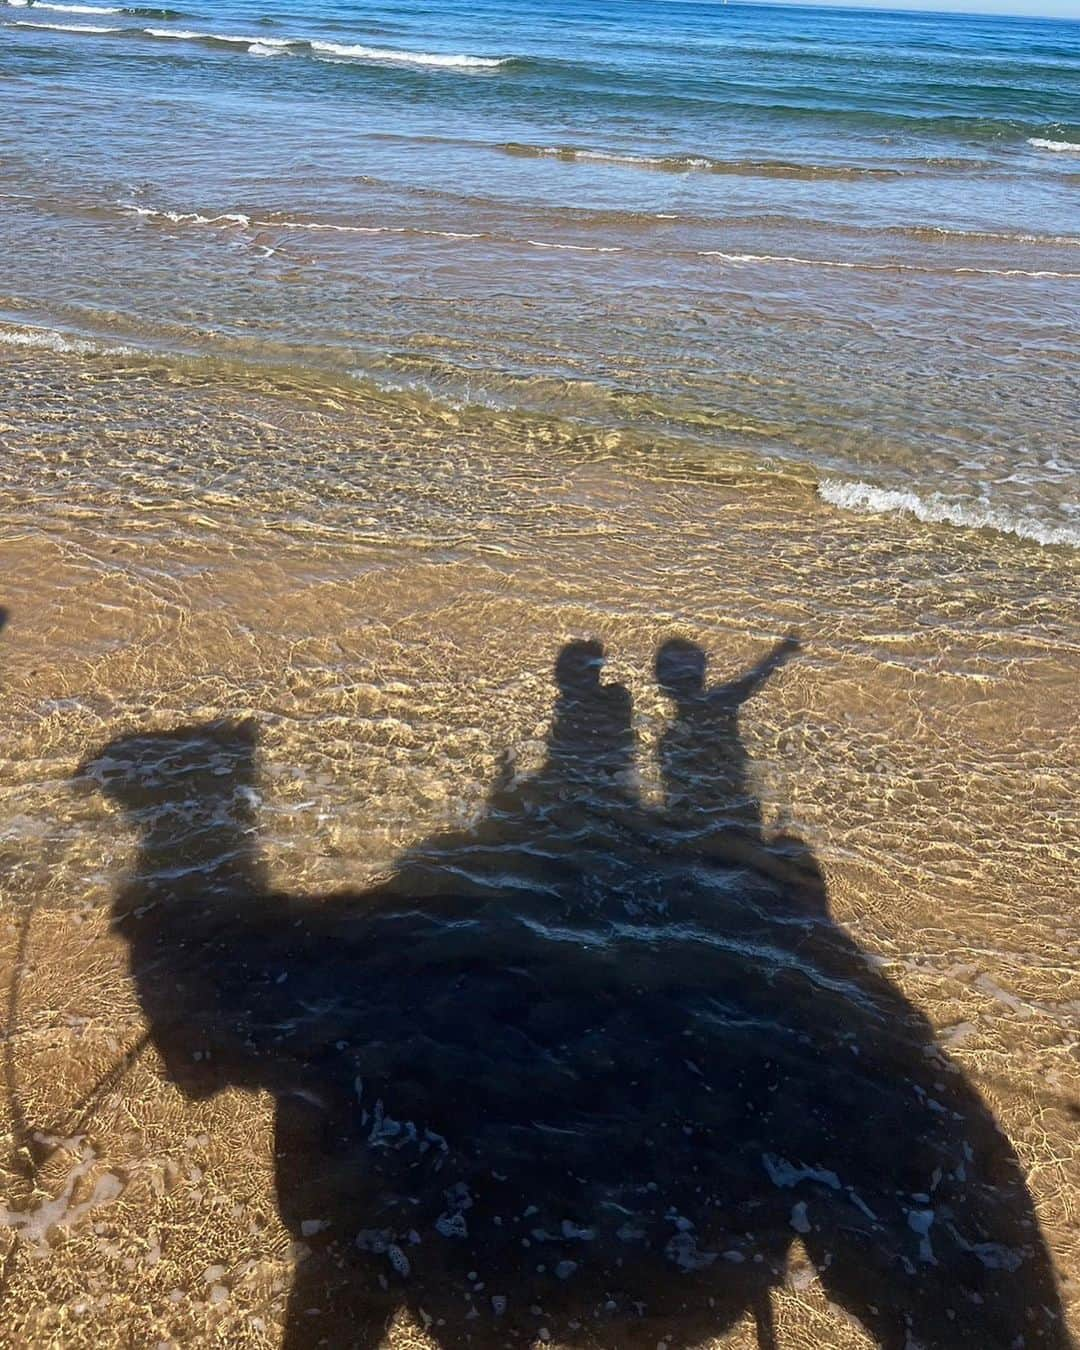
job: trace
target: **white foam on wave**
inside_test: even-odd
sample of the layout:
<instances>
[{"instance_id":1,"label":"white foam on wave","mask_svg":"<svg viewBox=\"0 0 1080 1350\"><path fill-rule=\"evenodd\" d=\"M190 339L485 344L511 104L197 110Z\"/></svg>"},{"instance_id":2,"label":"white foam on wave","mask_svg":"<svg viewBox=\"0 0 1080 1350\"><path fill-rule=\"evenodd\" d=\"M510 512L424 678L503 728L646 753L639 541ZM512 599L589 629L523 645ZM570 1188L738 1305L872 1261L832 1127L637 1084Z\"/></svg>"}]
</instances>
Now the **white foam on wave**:
<instances>
[{"instance_id":1,"label":"white foam on wave","mask_svg":"<svg viewBox=\"0 0 1080 1350\"><path fill-rule=\"evenodd\" d=\"M439 230L408 226L366 226L286 219L255 219L242 212L226 212L211 216L195 211L182 212L170 209L158 209L121 201L116 203L118 209L144 219L167 221L174 224L207 226L253 228L261 230L297 230L366 235L406 235L457 240L467 240L483 238L482 232L471 232Z\"/></svg>"},{"instance_id":2,"label":"white foam on wave","mask_svg":"<svg viewBox=\"0 0 1080 1350\"><path fill-rule=\"evenodd\" d=\"M70 13L87 14L117 14L125 12L122 7L102 6L92 5L55 3L50 0L35 0L33 10L45 10ZM8 7L27 8L30 0L7 0Z\"/></svg>"},{"instance_id":3,"label":"white foam on wave","mask_svg":"<svg viewBox=\"0 0 1080 1350\"><path fill-rule=\"evenodd\" d=\"M722 259L728 262L745 264L764 263L796 265L810 267L887 273L908 272L929 275L967 275L1065 279L1080 280L1080 272L965 266L949 268L934 268L905 263L877 263L808 258L794 255L766 255L729 253L717 250L702 250L696 256Z\"/></svg>"},{"instance_id":4,"label":"white foam on wave","mask_svg":"<svg viewBox=\"0 0 1080 1350\"><path fill-rule=\"evenodd\" d=\"M504 66L512 61L513 57L484 57L461 54L430 53L299 38L275 38L156 27L147 27L140 30L143 36L166 40L215 42L246 47L249 54L263 57L279 54L289 49L305 49L321 60L373 62L453 69L492 69ZM128 12L123 8L52 4L37 0L42 8L92 14L121 13ZM119 28L71 27L55 24L16 21L14 26L52 28L58 31L92 33L121 32ZM28 0L8 0L9 4L25 8Z\"/></svg>"},{"instance_id":5,"label":"white foam on wave","mask_svg":"<svg viewBox=\"0 0 1080 1350\"><path fill-rule=\"evenodd\" d=\"M134 349L120 346L116 347L104 346L90 340L69 338L56 331L45 329L14 330L0 329L0 345L45 350L63 354L114 356L134 355Z\"/></svg>"},{"instance_id":6,"label":"white foam on wave","mask_svg":"<svg viewBox=\"0 0 1080 1350\"><path fill-rule=\"evenodd\" d=\"M913 491L881 488L863 482L826 479L817 484L818 495L832 506L865 514L911 514L924 523L942 523L969 529L988 529L1008 534L1046 546L1053 545L1080 548L1080 527L1058 526L1020 516L985 503L962 503L950 500L936 493L923 498Z\"/></svg>"},{"instance_id":7,"label":"white foam on wave","mask_svg":"<svg viewBox=\"0 0 1080 1350\"><path fill-rule=\"evenodd\" d=\"M250 50L255 47L282 50L306 45L304 39L262 37L206 32L191 30L179 30L147 27L141 30L143 35L161 39L169 39L189 41L210 41L246 47Z\"/></svg>"},{"instance_id":8,"label":"white foam on wave","mask_svg":"<svg viewBox=\"0 0 1080 1350\"><path fill-rule=\"evenodd\" d=\"M461 54L449 54L418 52L312 40L309 44L313 52L349 59L449 68L497 68L505 65L514 58L481 57Z\"/></svg>"},{"instance_id":9,"label":"white foam on wave","mask_svg":"<svg viewBox=\"0 0 1080 1350\"><path fill-rule=\"evenodd\" d=\"M623 251L619 246L591 246L560 243L528 239L524 242L531 246L542 249L596 253L613 253Z\"/></svg>"},{"instance_id":10,"label":"white foam on wave","mask_svg":"<svg viewBox=\"0 0 1080 1350\"><path fill-rule=\"evenodd\" d=\"M148 36L164 39L217 41L221 42L248 45L257 41L270 42L280 42L284 40L257 39L253 37L219 34L203 32L192 30L181 30L150 28L146 28L141 31Z\"/></svg>"},{"instance_id":11,"label":"white foam on wave","mask_svg":"<svg viewBox=\"0 0 1080 1350\"><path fill-rule=\"evenodd\" d=\"M886 226L886 232L906 235L920 239L972 241L977 243L986 242L1002 242L1010 244L1032 244L1049 247L1080 247L1080 238L1070 235L1044 235L1025 232L953 229L942 226Z\"/></svg>"},{"instance_id":12,"label":"white foam on wave","mask_svg":"<svg viewBox=\"0 0 1080 1350\"><path fill-rule=\"evenodd\" d=\"M708 170L714 167L714 161L707 158L695 156L647 156L585 149L561 150L556 147L545 147L541 153L545 156L550 156L614 164L650 167L668 167L688 170Z\"/></svg>"},{"instance_id":13,"label":"white foam on wave","mask_svg":"<svg viewBox=\"0 0 1080 1350\"><path fill-rule=\"evenodd\" d=\"M250 217L242 213L223 213L212 217L196 212L180 212L173 210L162 210L140 206L130 203L117 203L121 210L146 219L162 219L177 224L250 226L251 222Z\"/></svg>"},{"instance_id":14,"label":"white foam on wave","mask_svg":"<svg viewBox=\"0 0 1080 1350\"><path fill-rule=\"evenodd\" d=\"M327 58L460 69L496 68L506 64L514 58L481 57L462 54L426 53L300 38L271 38L187 30L148 27L142 30L144 35L155 38L188 41L209 41L245 46L252 55L272 55L272 50L307 49L319 59Z\"/></svg>"},{"instance_id":15,"label":"white foam on wave","mask_svg":"<svg viewBox=\"0 0 1080 1350\"><path fill-rule=\"evenodd\" d=\"M118 27L91 25L67 25L59 23L50 23L46 22L38 23L22 20L17 20L5 25L28 29L73 33L98 34L118 33L124 31Z\"/></svg>"},{"instance_id":16,"label":"white foam on wave","mask_svg":"<svg viewBox=\"0 0 1080 1350\"><path fill-rule=\"evenodd\" d=\"M410 226L388 226L348 225L339 223L285 219L270 220L253 218L243 213L226 213L210 216L195 211L187 212L141 206L127 202L117 202L119 209L145 219L200 226L238 226L264 230L305 231L365 235L405 235L452 240L473 240L485 237L483 233L432 229ZM624 250L618 246L585 245L525 239L527 245L538 249L600 254L618 253Z\"/></svg>"},{"instance_id":17,"label":"white foam on wave","mask_svg":"<svg viewBox=\"0 0 1080 1350\"><path fill-rule=\"evenodd\" d=\"M1055 152L1080 155L1080 143L1064 141L1058 141L1042 138L1029 138L1027 143L1034 148Z\"/></svg>"}]
</instances>

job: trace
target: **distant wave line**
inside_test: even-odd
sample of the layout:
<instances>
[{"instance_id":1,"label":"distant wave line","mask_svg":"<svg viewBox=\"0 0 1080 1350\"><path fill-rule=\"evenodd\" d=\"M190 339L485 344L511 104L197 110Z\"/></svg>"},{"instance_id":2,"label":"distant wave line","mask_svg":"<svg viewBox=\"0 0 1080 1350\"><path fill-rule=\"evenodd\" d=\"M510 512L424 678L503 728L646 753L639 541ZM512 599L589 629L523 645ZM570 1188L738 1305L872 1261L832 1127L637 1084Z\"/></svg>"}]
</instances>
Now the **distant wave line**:
<instances>
[{"instance_id":1,"label":"distant wave line","mask_svg":"<svg viewBox=\"0 0 1080 1350\"><path fill-rule=\"evenodd\" d=\"M32 7L35 10L45 10L84 14L120 14L125 12L122 7L54 3L49 0L36 0ZM29 0L7 0L7 6L14 8L30 8Z\"/></svg>"},{"instance_id":2,"label":"distant wave line","mask_svg":"<svg viewBox=\"0 0 1080 1350\"><path fill-rule=\"evenodd\" d=\"M488 57L460 54L419 52L303 38L275 38L251 35L238 35L149 27L140 29L119 27L79 26L14 19L5 25L23 28L89 34L127 34L161 40L202 42L244 47L248 53L257 56L308 52L318 60L332 60L336 63L356 61L447 69L497 69L517 62L517 57ZM143 12L136 8L94 9L87 7L73 12L136 14Z\"/></svg>"},{"instance_id":3,"label":"distant wave line","mask_svg":"<svg viewBox=\"0 0 1080 1350\"><path fill-rule=\"evenodd\" d=\"M1059 141L1043 138L1029 138L1027 143L1034 148L1046 150L1054 152L1080 155L1080 143L1065 141Z\"/></svg>"},{"instance_id":4,"label":"distant wave line","mask_svg":"<svg viewBox=\"0 0 1080 1350\"><path fill-rule=\"evenodd\" d=\"M675 173L699 172L721 174L737 174L814 179L898 178L904 176L903 170L871 166L797 164L780 161L726 160L693 154L647 155L573 147L539 146L508 142L497 147L505 153L528 158L551 158L568 162L592 162L632 168Z\"/></svg>"},{"instance_id":5,"label":"distant wave line","mask_svg":"<svg viewBox=\"0 0 1080 1350\"><path fill-rule=\"evenodd\" d=\"M487 57L464 54L430 53L304 38L271 38L260 36L223 34L189 30L147 28L142 30L143 34L156 39L213 42L244 46L250 51L257 49L260 54L269 49L300 52L306 50L320 57L325 55L343 59L453 69L492 69L502 67L514 61L515 57Z\"/></svg>"},{"instance_id":6,"label":"distant wave line","mask_svg":"<svg viewBox=\"0 0 1080 1350\"><path fill-rule=\"evenodd\" d=\"M734 263L773 263L847 270L881 272L912 272L930 275L975 275L1080 280L1080 272L963 266L951 268L936 268L901 262L885 262L879 263L830 259L817 259L791 255L729 253L718 250L704 250L699 252L699 257L712 257Z\"/></svg>"},{"instance_id":7,"label":"distant wave line","mask_svg":"<svg viewBox=\"0 0 1080 1350\"><path fill-rule=\"evenodd\" d=\"M173 19L183 17L183 11L172 9L167 7L145 6L116 6L60 3L56 0L34 0L31 6L31 0L6 0L3 7L21 9L44 10L67 13L93 15L109 15L113 14L148 18Z\"/></svg>"},{"instance_id":8,"label":"distant wave line","mask_svg":"<svg viewBox=\"0 0 1080 1350\"><path fill-rule=\"evenodd\" d=\"M71 33L102 34L120 33L125 31L122 27L114 26L88 25L73 25L56 22L47 22L37 23L21 20L8 22L7 26L28 29Z\"/></svg>"}]
</instances>

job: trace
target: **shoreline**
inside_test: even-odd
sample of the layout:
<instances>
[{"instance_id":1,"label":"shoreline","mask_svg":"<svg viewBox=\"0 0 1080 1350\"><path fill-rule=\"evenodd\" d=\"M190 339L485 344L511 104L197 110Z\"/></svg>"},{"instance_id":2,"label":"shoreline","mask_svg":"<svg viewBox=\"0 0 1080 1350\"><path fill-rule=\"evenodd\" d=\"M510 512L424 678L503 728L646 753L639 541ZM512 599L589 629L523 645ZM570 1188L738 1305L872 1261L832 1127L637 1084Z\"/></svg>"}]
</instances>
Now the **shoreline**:
<instances>
[{"instance_id":1,"label":"shoreline","mask_svg":"<svg viewBox=\"0 0 1080 1350\"><path fill-rule=\"evenodd\" d=\"M655 428L614 417L605 422L599 408L589 417L493 401L491 397L466 403L418 384L384 383L365 373L290 363L289 359L249 361L198 349L165 351L147 347L111 344L104 338L24 324L0 327L0 364L31 353L77 359L74 370L99 371L101 378L162 379L176 383L231 385L271 399L293 399L316 407L323 401L341 400L362 415L371 411L388 421L398 415L481 436L488 430L496 443L511 434L576 445L578 453L594 461L612 458L653 478L750 483L766 481L777 490L800 494L808 489L829 508L865 516L906 517L925 525L943 525L964 531L987 532L1067 553L1080 548L1080 526L1072 525L1067 503L1050 518L986 496L958 498L923 485L916 489L892 472L865 482L857 466L816 465L787 449L740 446L729 440L696 439L691 429L663 421Z\"/></svg>"}]
</instances>

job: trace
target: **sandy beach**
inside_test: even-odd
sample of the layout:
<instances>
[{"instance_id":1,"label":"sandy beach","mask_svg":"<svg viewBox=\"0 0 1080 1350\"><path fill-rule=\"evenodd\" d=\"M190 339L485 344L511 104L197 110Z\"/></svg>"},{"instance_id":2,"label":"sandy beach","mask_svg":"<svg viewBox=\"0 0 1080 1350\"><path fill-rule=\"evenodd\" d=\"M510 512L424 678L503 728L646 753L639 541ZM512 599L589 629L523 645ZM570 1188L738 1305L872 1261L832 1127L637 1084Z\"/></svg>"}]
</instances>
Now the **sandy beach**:
<instances>
[{"instance_id":1,"label":"sandy beach","mask_svg":"<svg viewBox=\"0 0 1080 1350\"><path fill-rule=\"evenodd\" d=\"M46 352L5 352L2 386L4 598L12 619L2 639L5 727L0 796L7 1034L3 1192L6 1343L14 1345L278 1345L305 1240L274 1203L273 1093L232 1084L205 1100L180 1087L148 1030L115 900L139 870L139 828L84 775L96 752L124 737L251 718L258 738L245 827L273 889L311 898L378 885L420 841L475 824L508 761L518 782L541 767L557 701L552 668L563 643L591 637L607 649L603 680L629 693L636 766L628 788L647 806L661 800L657 755L673 709L652 675L657 645L679 636L705 649L711 682L737 679L793 630L802 648L740 707L739 726L765 831L805 840L824 872L830 919L931 1027L934 1039L1012 1142L1067 1307L1077 1301L1078 1082L1075 1055L1076 572L1070 555L998 536L836 512L803 484L642 457L630 439L568 436L549 424L427 410L402 419L395 403ZM777 1344L873 1344L823 1287L796 1234L786 1270L772 1291ZM391 1344L421 1344L423 1324L406 1307L395 1320ZM755 1343L749 1314L727 1332L731 1345Z\"/></svg>"}]
</instances>

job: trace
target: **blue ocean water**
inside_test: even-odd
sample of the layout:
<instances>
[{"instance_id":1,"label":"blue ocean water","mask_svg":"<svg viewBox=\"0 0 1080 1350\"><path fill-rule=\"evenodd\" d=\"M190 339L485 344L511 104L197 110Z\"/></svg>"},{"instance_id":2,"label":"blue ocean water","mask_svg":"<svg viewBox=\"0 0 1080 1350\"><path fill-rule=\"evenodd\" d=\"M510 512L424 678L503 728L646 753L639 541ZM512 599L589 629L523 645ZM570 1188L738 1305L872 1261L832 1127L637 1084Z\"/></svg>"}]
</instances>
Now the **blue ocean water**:
<instances>
[{"instance_id":1,"label":"blue ocean water","mask_svg":"<svg viewBox=\"0 0 1080 1350\"><path fill-rule=\"evenodd\" d=\"M976 521L1052 544L1080 539L1073 490L1080 306L1080 23L740 4L591 0L518 6L500 0L270 5L244 0L162 7L56 0L11 0L0 8L0 76L8 92L1 137L0 310L12 342L77 342L303 368L424 398L601 424L810 474L834 503L858 509L907 508L941 521Z\"/></svg>"}]
</instances>

